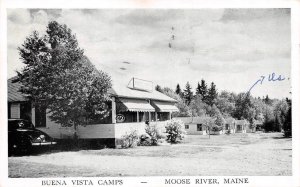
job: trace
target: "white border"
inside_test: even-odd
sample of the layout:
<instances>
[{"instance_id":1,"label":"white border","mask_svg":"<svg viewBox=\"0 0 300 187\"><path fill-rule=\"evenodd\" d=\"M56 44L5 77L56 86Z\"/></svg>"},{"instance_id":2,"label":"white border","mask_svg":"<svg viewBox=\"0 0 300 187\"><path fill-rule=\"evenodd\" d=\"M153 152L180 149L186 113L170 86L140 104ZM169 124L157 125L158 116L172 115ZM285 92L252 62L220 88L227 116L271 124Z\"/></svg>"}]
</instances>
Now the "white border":
<instances>
[{"instance_id":1,"label":"white border","mask_svg":"<svg viewBox=\"0 0 300 187\"><path fill-rule=\"evenodd\" d=\"M258 176L257 177L249 176L250 184L245 186L300 186L300 173L299 134L300 130L299 125L299 108L300 104L299 91L299 52L300 10L299 1L295 1L283 0L279 1L261 0L212 0L191 0L187 1L181 0L114 0L107 1L89 0L33 0L2 0L1 3L0 21L1 25L1 35L0 68L1 74L0 78L1 82L0 116L1 122L0 131L1 153L0 166L2 166L0 172L1 176L0 183L0 187L25 186L41 186L41 179L8 179L7 160L7 146L2 144L7 141L7 131L6 127L7 113L6 109L7 103L7 62L7 57L6 8L81 8L163 8L181 8L179 9L189 8L193 9L198 8L292 8L292 17L291 21L292 33L291 37L292 41L292 91L293 109L292 113L293 117L293 176L276 177ZM123 186L163 186L165 177L125 177ZM69 181L76 178L55 178L58 179ZM145 185L138 182L140 181L146 181L151 181ZM212 177L217 178L222 182L223 176ZM198 177L182 177L175 178L188 178L193 179ZM87 178L96 181L101 178ZM117 179L105 177L100 179ZM211 178L207 176L201 178ZM221 184L217 186L225 186Z\"/></svg>"}]
</instances>

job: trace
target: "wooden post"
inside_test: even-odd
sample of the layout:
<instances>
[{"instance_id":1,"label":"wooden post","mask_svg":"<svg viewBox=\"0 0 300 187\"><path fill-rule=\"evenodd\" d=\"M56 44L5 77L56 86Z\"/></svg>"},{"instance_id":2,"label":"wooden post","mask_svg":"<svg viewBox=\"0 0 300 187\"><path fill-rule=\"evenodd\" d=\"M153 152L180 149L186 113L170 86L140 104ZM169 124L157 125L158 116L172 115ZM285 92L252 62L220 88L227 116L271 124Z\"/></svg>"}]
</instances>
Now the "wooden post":
<instances>
[{"instance_id":1,"label":"wooden post","mask_svg":"<svg viewBox=\"0 0 300 187\"><path fill-rule=\"evenodd\" d=\"M173 112L169 112L169 120L171 120L171 113Z\"/></svg>"},{"instance_id":2,"label":"wooden post","mask_svg":"<svg viewBox=\"0 0 300 187\"><path fill-rule=\"evenodd\" d=\"M149 112L149 124L151 121L151 112L149 110L148 114Z\"/></svg>"},{"instance_id":3,"label":"wooden post","mask_svg":"<svg viewBox=\"0 0 300 187\"><path fill-rule=\"evenodd\" d=\"M139 122L139 112L137 110L137 122Z\"/></svg>"},{"instance_id":4,"label":"wooden post","mask_svg":"<svg viewBox=\"0 0 300 187\"><path fill-rule=\"evenodd\" d=\"M157 112L155 112L155 121L159 121L157 119Z\"/></svg>"},{"instance_id":5,"label":"wooden post","mask_svg":"<svg viewBox=\"0 0 300 187\"><path fill-rule=\"evenodd\" d=\"M115 97L112 97L112 123L115 124L116 122L116 108Z\"/></svg>"}]
</instances>

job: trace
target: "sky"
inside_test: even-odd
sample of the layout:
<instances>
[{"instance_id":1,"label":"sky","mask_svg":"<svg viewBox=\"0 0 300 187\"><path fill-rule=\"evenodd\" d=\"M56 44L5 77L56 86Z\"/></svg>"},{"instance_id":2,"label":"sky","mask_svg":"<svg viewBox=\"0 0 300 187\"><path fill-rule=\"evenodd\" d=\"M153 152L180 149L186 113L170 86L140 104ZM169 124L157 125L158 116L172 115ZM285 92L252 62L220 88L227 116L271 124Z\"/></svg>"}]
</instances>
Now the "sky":
<instances>
[{"instance_id":1,"label":"sky","mask_svg":"<svg viewBox=\"0 0 300 187\"><path fill-rule=\"evenodd\" d=\"M76 36L81 47L85 54L98 69L106 72L111 76L113 85L126 85L132 77L148 80L163 87L175 88L178 82L183 90L188 80L194 91L198 82L204 79L209 86L211 82L215 83L218 91L225 90L235 92L246 92L264 75L265 79L254 86L251 90L252 95L261 97L267 95L272 98L283 98L291 96L291 46L290 9L263 9L258 9L8 9L7 27L8 53L8 78L16 75L16 70L21 70L23 66L19 57L17 47L21 46L25 39L35 30L44 35L48 21L57 21L61 24L66 24ZM269 81L268 76L274 72L275 80L279 75L286 80L278 81Z\"/></svg>"}]
</instances>

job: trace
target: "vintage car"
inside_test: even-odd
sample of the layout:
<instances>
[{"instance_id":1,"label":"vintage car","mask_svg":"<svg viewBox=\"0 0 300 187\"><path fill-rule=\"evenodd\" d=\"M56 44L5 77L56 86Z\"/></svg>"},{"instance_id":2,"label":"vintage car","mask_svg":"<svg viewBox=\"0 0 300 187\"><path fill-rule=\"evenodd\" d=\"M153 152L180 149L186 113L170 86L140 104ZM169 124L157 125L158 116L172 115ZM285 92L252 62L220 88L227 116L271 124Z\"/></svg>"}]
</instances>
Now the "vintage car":
<instances>
[{"instance_id":1,"label":"vintage car","mask_svg":"<svg viewBox=\"0 0 300 187\"><path fill-rule=\"evenodd\" d=\"M8 155L15 154L26 154L30 153L33 149L34 148L44 146L48 146L55 145L57 142L47 134L35 128L31 122L23 119L8 119Z\"/></svg>"}]
</instances>

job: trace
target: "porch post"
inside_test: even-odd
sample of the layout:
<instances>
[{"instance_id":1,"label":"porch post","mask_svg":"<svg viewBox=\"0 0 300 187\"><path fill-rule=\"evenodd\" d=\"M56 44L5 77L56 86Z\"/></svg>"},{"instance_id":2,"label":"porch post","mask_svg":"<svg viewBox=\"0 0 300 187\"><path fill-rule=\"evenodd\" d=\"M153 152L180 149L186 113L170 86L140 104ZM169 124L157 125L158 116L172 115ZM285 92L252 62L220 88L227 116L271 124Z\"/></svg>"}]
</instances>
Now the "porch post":
<instances>
[{"instance_id":1,"label":"porch post","mask_svg":"<svg viewBox=\"0 0 300 187\"><path fill-rule=\"evenodd\" d=\"M157 121L157 112L155 112L155 121Z\"/></svg>"},{"instance_id":2,"label":"porch post","mask_svg":"<svg viewBox=\"0 0 300 187\"><path fill-rule=\"evenodd\" d=\"M171 114L172 112L170 110L169 115L169 120L171 120Z\"/></svg>"},{"instance_id":3,"label":"porch post","mask_svg":"<svg viewBox=\"0 0 300 187\"><path fill-rule=\"evenodd\" d=\"M149 116L149 122L151 122L151 112L150 111L148 112Z\"/></svg>"},{"instance_id":4,"label":"porch post","mask_svg":"<svg viewBox=\"0 0 300 187\"><path fill-rule=\"evenodd\" d=\"M112 123L115 124L116 122L116 108L115 97L112 97Z\"/></svg>"},{"instance_id":5,"label":"porch post","mask_svg":"<svg viewBox=\"0 0 300 187\"><path fill-rule=\"evenodd\" d=\"M137 110L137 122L139 122L139 112Z\"/></svg>"}]
</instances>

